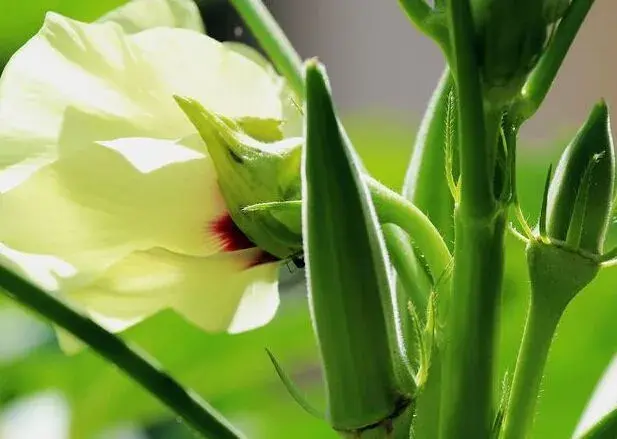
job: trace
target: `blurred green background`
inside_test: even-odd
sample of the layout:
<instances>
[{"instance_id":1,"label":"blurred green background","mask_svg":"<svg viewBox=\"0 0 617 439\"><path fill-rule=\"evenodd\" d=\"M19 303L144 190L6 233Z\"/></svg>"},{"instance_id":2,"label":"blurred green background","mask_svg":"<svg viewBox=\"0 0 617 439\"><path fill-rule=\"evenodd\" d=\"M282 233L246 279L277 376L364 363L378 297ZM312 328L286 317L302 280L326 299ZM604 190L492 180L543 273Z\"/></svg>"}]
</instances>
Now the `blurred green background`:
<instances>
[{"instance_id":1,"label":"blurred green background","mask_svg":"<svg viewBox=\"0 0 617 439\"><path fill-rule=\"evenodd\" d=\"M199 393L253 439L336 437L323 423L302 411L290 398L277 378L264 350L269 348L317 406L323 407L323 396L315 343L310 327L302 270L287 266L282 271L282 307L273 323L263 328L241 335L206 335L169 310L163 312L128 331L125 336L156 358L179 380ZM193 436L169 411L112 367L87 351L70 358L59 352L51 328L0 297L0 439L185 439ZM617 306L617 274L614 269L602 272L599 279L572 304L559 329L557 339L551 351L534 433L535 438L567 438L571 436L597 382L617 350L617 323L614 317ZM344 119L356 147L372 175L395 189L400 189L420 115L374 108L347 112ZM125 0L31 0L20 2L0 0L0 66L40 27L45 12L51 10L85 21L93 20ZM526 304L527 286L525 263L521 245L509 238L507 268L503 298L502 333L500 343L500 375L512 370ZM567 140L563 137L547 143L522 145L519 160L519 191L524 210L532 223L537 216L546 168L550 162L554 163ZM221 40L254 42L226 1L210 0L199 3L209 35Z\"/></svg>"}]
</instances>

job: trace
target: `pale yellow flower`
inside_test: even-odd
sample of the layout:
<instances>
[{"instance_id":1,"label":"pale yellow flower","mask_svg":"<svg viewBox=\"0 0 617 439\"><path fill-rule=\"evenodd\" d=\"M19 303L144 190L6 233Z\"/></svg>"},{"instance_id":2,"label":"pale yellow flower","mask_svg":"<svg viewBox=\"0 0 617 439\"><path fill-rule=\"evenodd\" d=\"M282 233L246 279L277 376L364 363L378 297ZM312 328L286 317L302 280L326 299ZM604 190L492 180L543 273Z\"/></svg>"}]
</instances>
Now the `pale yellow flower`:
<instances>
[{"instance_id":1,"label":"pale yellow flower","mask_svg":"<svg viewBox=\"0 0 617 439\"><path fill-rule=\"evenodd\" d=\"M115 22L84 24L50 12L41 31L13 56L0 81L0 253L6 262L37 283L62 293L110 330L118 331L164 308L171 307L205 330L238 332L261 326L272 318L278 305L277 274L279 263L251 243L233 223L219 189L216 173L201 137L174 100L174 95L188 96L224 118L283 119L282 82L271 71L210 38L192 30L160 27L130 34Z\"/></svg>"}]
</instances>

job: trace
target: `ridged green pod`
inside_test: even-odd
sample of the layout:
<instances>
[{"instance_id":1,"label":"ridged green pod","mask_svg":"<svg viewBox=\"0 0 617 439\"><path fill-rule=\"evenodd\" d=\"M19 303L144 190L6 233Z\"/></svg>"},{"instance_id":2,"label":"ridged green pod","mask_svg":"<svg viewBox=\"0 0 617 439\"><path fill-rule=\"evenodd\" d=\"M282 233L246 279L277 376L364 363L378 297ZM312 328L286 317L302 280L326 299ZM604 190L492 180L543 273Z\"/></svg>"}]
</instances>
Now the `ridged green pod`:
<instances>
[{"instance_id":1,"label":"ridged green pod","mask_svg":"<svg viewBox=\"0 0 617 439\"><path fill-rule=\"evenodd\" d=\"M332 427L346 437L363 438L377 430L393 425L394 419L404 419L407 414L409 399L399 387L391 342L392 308L391 286L387 274L380 230L369 193L360 176L360 166L340 128L333 106L324 70L316 61L308 61L306 68L306 144L302 162L304 249L313 324L319 345L326 384L327 416ZM410 418L403 430L409 431Z\"/></svg>"},{"instance_id":2,"label":"ridged green pod","mask_svg":"<svg viewBox=\"0 0 617 439\"><path fill-rule=\"evenodd\" d=\"M615 157L609 122L609 113L605 102L600 102L593 109L588 119L562 154L554 176L551 182L548 197L547 222L547 234L551 238L566 242L572 247L594 254L601 254L611 214L615 176Z\"/></svg>"}]
</instances>

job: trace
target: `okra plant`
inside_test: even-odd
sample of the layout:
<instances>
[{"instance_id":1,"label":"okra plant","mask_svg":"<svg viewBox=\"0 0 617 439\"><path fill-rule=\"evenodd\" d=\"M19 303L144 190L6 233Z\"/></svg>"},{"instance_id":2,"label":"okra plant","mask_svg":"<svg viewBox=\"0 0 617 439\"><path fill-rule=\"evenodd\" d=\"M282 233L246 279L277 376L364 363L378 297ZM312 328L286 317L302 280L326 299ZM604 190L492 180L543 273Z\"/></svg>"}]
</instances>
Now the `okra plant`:
<instances>
[{"instance_id":1,"label":"okra plant","mask_svg":"<svg viewBox=\"0 0 617 439\"><path fill-rule=\"evenodd\" d=\"M326 69L316 57L303 62L260 0L230 0L269 58L236 43L220 43L206 35L192 0L135 0L89 23L49 12L40 31L10 59L0 81L0 282L4 294L52 323L67 354L89 348L131 377L203 437L213 439L250 438L119 334L162 309L170 308L204 331L242 333L269 323L278 307L277 272L284 263L305 266L312 328L319 351L326 398L325 409L307 400L274 353L268 352L282 384L302 408L331 427L332 435L352 439L523 439L531 437L547 359L559 322L576 297L615 261L617 251L605 245L614 207L615 155L607 104L601 99L553 167L548 164L545 188L538 187L539 217L531 220L522 212L517 184L517 144L519 129L539 110L594 0L398 0L403 14L440 48L447 63L418 131L402 193L389 189L368 173L337 114ZM523 246L528 270L528 310L516 362L505 377L499 367L498 339L507 322L500 319L507 257L524 257L507 249L512 245ZM617 438L616 410L582 434L585 439ZM156 5L166 8L166 19L147 19Z\"/></svg>"}]
</instances>

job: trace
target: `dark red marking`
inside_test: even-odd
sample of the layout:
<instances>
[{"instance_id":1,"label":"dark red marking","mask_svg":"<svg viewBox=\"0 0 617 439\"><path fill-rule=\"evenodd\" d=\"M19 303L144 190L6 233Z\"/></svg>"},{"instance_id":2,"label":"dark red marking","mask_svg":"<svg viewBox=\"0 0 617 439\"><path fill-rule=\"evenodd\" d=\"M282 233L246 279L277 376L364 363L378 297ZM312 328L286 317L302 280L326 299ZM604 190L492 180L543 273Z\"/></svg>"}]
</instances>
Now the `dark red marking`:
<instances>
[{"instance_id":1,"label":"dark red marking","mask_svg":"<svg viewBox=\"0 0 617 439\"><path fill-rule=\"evenodd\" d=\"M223 251L228 252L251 248L255 247L255 244L251 242L248 238L238 227L233 221L229 213L225 213L209 223L209 229L220 241L222 245Z\"/></svg>"},{"instance_id":2,"label":"dark red marking","mask_svg":"<svg viewBox=\"0 0 617 439\"><path fill-rule=\"evenodd\" d=\"M252 268L259 265L264 264L276 262L278 262L280 259L273 255L269 253L264 251L260 251L253 261L251 261L247 268Z\"/></svg>"},{"instance_id":3,"label":"dark red marking","mask_svg":"<svg viewBox=\"0 0 617 439\"><path fill-rule=\"evenodd\" d=\"M223 252L230 252L257 247L242 231L233 221L229 213L225 213L209 223L209 230L221 241ZM259 265L279 261L279 258L264 251L260 250L256 257L249 263L246 269L252 268Z\"/></svg>"}]
</instances>

